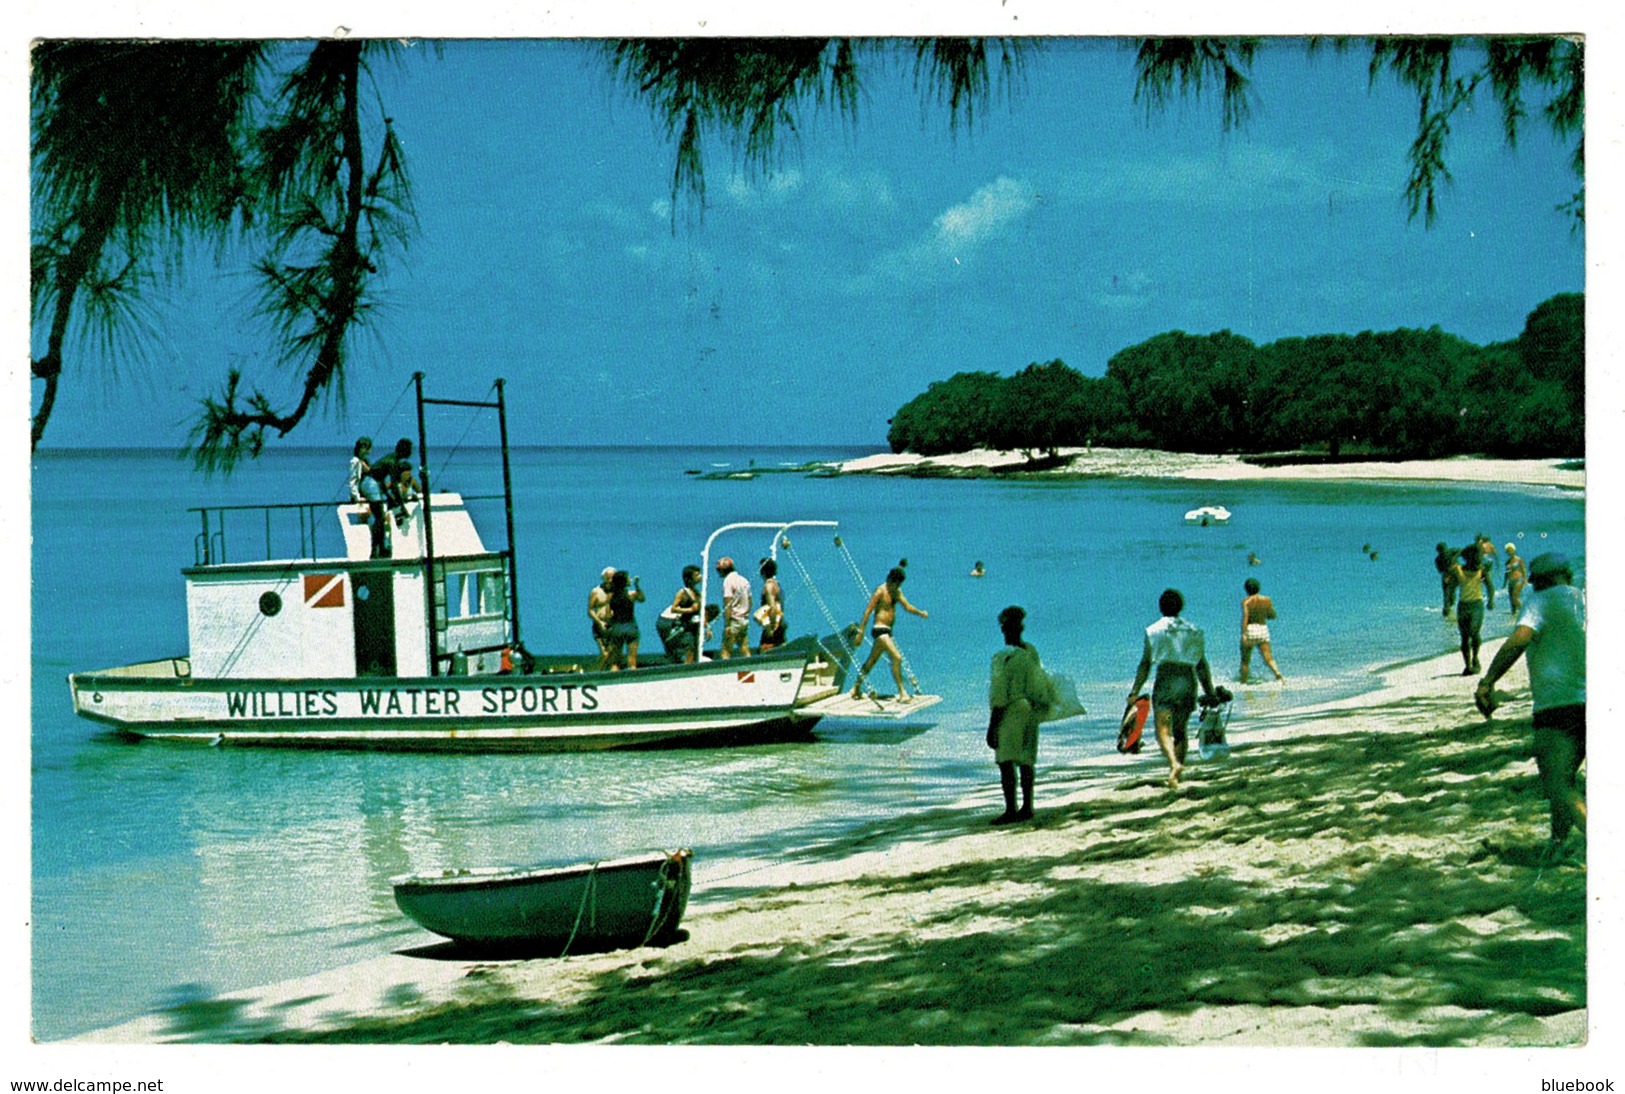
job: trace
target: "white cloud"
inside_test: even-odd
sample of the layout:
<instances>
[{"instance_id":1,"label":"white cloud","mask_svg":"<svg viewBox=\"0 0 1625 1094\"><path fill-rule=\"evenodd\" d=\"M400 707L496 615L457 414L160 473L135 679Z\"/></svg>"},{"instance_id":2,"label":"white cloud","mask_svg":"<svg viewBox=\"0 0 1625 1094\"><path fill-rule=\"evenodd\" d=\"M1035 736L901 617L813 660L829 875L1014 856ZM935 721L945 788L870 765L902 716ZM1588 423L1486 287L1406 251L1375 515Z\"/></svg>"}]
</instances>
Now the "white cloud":
<instances>
[{"instance_id":1,"label":"white cloud","mask_svg":"<svg viewBox=\"0 0 1625 1094\"><path fill-rule=\"evenodd\" d=\"M1037 203L1037 195L1030 184L1005 177L1000 178L976 191L967 202L951 207L939 216L935 223L937 245L946 252L954 252L974 246L1000 233L1008 226L1024 217Z\"/></svg>"},{"instance_id":2,"label":"white cloud","mask_svg":"<svg viewBox=\"0 0 1625 1094\"><path fill-rule=\"evenodd\" d=\"M760 179L737 173L730 176L725 187L726 195L739 206L746 207L781 206L803 189L804 181L802 173L796 170L774 171Z\"/></svg>"},{"instance_id":3,"label":"white cloud","mask_svg":"<svg viewBox=\"0 0 1625 1094\"><path fill-rule=\"evenodd\" d=\"M893 209L896 205L888 179L882 172L872 171L851 175L828 171L819 178L820 191L830 203L844 210L868 211Z\"/></svg>"},{"instance_id":4,"label":"white cloud","mask_svg":"<svg viewBox=\"0 0 1625 1094\"><path fill-rule=\"evenodd\" d=\"M1389 162L1351 162L1346 153L1326 142L1287 149L1259 142L1230 143L1213 155L1171 157L1152 164L1142 161L1091 162L1079 166L1063 196L1073 201L1097 205L1172 203L1187 206L1261 208L1353 200L1394 200L1405 176Z\"/></svg>"},{"instance_id":5,"label":"white cloud","mask_svg":"<svg viewBox=\"0 0 1625 1094\"><path fill-rule=\"evenodd\" d=\"M930 281L953 275L989 244L996 242L1037 207L1040 197L1031 183L1002 176L974 192L966 201L950 207L934 219L931 230L910 244L877 256L866 273L848 282L847 291L857 293L871 292L879 281L899 282Z\"/></svg>"}]
</instances>

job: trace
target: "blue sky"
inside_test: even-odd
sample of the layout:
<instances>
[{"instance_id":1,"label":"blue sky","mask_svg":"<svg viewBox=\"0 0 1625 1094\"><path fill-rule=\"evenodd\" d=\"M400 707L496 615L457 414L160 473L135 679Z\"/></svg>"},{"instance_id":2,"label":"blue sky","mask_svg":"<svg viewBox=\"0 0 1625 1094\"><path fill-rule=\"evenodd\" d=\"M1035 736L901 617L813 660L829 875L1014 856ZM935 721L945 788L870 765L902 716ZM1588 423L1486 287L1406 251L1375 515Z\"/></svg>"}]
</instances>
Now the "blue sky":
<instances>
[{"instance_id":1,"label":"blue sky","mask_svg":"<svg viewBox=\"0 0 1625 1094\"><path fill-rule=\"evenodd\" d=\"M348 369L348 406L310 419L286 443L345 443L358 432L392 433L386 414L416 368L443 394L478 393L496 376L508 378L516 444L802 443L883 446L889 415L931 382L970 368L1006 372L1055 358L1097 376L1114 352L1165 330L1231 330L1261 342L1289 335L1437 326L1479 343L1512 338L1541 299L1585 288L1585 241L1554 208L1576 189L1567 154L1537 122L1508 150L1489 96L1453 128L1441 213L1431 229L1408 219L1402 197L1415 100L1386 77L1368 90L1365 51L1307 53L1299 39L1272 39L1255 60L1253 114L1245 129L1223 133L1216 97L1176 103L1150 120L1133 100L1132 52L1115 39L1046 39L1014 87L967 129L951 132L945 108L924 104L905 59L868 63L857 122L814 110L770 173L748 173L724 145L708 147L705 215L672 221L669 199L674 150L646 109L615 86L590 42L474 39L412 49L379 72L379 90L407 147L420 230L382 284L385 307ZM250 318L243 265L199 255L180 284L156 296L150 359L117 375L81 356L67 370L46 446L180 444L193 406L236 364L272 393L293 392L298 375L271 371L266 333Z\"/></svg>"}]
</instances>

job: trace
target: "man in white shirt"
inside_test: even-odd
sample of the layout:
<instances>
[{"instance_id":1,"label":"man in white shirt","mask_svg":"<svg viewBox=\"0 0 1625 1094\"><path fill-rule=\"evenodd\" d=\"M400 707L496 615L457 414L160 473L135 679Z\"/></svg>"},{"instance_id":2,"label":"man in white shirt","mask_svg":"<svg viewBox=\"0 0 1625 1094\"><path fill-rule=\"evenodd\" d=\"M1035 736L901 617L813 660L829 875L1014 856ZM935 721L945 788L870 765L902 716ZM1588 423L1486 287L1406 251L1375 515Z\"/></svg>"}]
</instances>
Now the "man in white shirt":
<instances>
[{"instance_id":1,"label":"man in white shirt","mask_svg":"<svg viewBox=\"0 0 1625 1094\"><path fill-rule=\"evenodd\" d=\"M1152 697L1157 741L1170 766L1169 787L1177 789L1188 745L1187 730L1189 718L1196 706L1196 684L1199 679L1204 694L1210 702L1217 702L1208 664L1205 658L1205 639L1200 628L1179 616L1184 604L1182 594L1173 589L1166 589L1159 598L1160 619L1146 629L1144 650L1129 696L1130 703L1136 700L1154 664L1157 668Z\"/></svg>"},{"instance_id":2,"label":"man in white shirt","mask_svg":"<svg viewBox=\"0 0 1625 1094\"><path fill-rule=\"evenodd\" d=\"M723 578L722 592L723 606L723 633L720 656L724 659L731 658L736 648L743 657L751 656L748 640L748 629L752 604L752 590L748 579L737 571L731 557L723 557L716 563L716 570Z\"/></svg>"},{"instance_id":3,"label":"man in white shirt","mask_svg":"<svg viewBox=\"0 0 1625 1094\"><path fill-rule=\"evenodd\" d=\"M1533 592L1526 598L1511 635L1505 640L1475 691L1475 705L1487 717L1496 707L1492 686L1526 653L1533 704L1533 749L1551 814L1551 840L1541 858L1553 862L1562 856L1563 845L1574 827L1585 833L1586 803L1576 779L1586 755L1585 724L1585 688L1586 662L1584 598L1574 586L1572 566L1564 555L1554 552L1541 555L1529 562L1527 580Z\"/></svg>"}]
</instances>

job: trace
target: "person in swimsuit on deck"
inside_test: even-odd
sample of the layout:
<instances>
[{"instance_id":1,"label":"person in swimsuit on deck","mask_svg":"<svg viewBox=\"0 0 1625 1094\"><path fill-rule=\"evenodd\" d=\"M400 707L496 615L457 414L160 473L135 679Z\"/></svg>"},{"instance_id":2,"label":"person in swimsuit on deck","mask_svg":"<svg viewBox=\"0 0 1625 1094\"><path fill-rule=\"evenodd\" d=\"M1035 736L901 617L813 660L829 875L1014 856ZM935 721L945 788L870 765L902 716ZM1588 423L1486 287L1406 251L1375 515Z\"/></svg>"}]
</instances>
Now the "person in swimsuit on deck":
<instances>
[{"instance_id":1,"label":"person in swimsuit on deck","mask_svg":"<svg viewBox=\"0 0 1625 1094\"><path fill-rule=\"evenodd\" d=\"M1129 695L1130 703L1137 699L1155 664L1156 670L1152 698L1158 744L1170 766L1169 788L1177 788L1188 744L1187 732L1188 720L1196 705L1196 689L1198 680L1209 702L1218 702L1205 654L1205 639L1199 627L1179 617L1184 605L1182 594L1173 589L1166 589L1159 598L1160 619L1146 629L1143 654Z\"/></svg>"},{"instance_id":2,"label":"person in swimsuit on deck","mask_svg":"<svg viewBox=\"0 0 1625 1094\"><path fill-rule=\"evenodd\" d=\"M776 562L769 557L759 561L759 573L763 580L761 605L757 617L763 627L758 643L758 650L764 650L783 645L786 639L786 624L783 608L783 594L782 587L776 577Z\"/></svg>"},{"instance_id":3,"label":"person in swimsuit on deck","mask_svg":"<svg viewBox=\"0 0 1625 1094\"><path fill-rule=\"evenodd\" d=\"M928 612L914 607L903 595L901 586L907 576L901 565L890 570L885 583L875 589L858 624L859 634L872 615L875 622L871 634L874 646L859 674L851 694L853 698L861 698L866 677L883 652L890 657L899 702L910 702L911 698L904 686L902 667L902 654L892 635L898 606L922 618L928 618Z\"/></svg>"},{"instance_id":4,"label":"person in swimsuit on deck","mask_svg":"<svg viewBox=\"0 0 1625 1094\"><path fill-rule=\"evenodd\" d=\"M675 595L671 603L657 619L657 630L669 659L674 663L692 663L696 660L698 646L700 606L699 584L702 572L700 566L689 564L682 568L682 586Z\"/></svg>"},{"instance_id":5,"label":"person in swimsuit on deck","mask_svg":"<svg viewBox=\"0 0 1625 1094\"><path fill-rule=\"evenodd\" d=\"M1271 598L1261 595L1261 586L1259 580L1250 578L1243 583L1246 595L1242 603L1241 647L1241 660L1238 678L1241 683L1248 683L1252 650L1256 647L1278 682L1285 681L1273 656L1268 621L1277 617Z\"/></svg>"},{"instance_id":6,"label":"person in swimsuit on deck","mask_svg":"<svg viewBox=\"0 0 1625 1094\"><path fill-rule=\"evenodd\" d=\"M633 670L637 669L640 632L635 620L635 604L646 599L637 578L632 578L624 571L616 571L611 579L607 605L607 623L605 629L605 643L610 655L609 669L617 670L623 667Z\"/></svg>"},{"instance_id":7,"label":"person in swimsuit on deck","mask_svg":"<svg viewBox=\"0 0 1625 1094\"><path fill-rule=\"evenodd\" d=\"M616 572L615 567L605 567L601 573L601 581L589 592L588 611L592 624L593 639L599 651L599 659L596 667L601 670L609 667L612 661L611 652L607 639L607 627L609 619L608 608L612 582Z\"/></svg>"}]
</instances>

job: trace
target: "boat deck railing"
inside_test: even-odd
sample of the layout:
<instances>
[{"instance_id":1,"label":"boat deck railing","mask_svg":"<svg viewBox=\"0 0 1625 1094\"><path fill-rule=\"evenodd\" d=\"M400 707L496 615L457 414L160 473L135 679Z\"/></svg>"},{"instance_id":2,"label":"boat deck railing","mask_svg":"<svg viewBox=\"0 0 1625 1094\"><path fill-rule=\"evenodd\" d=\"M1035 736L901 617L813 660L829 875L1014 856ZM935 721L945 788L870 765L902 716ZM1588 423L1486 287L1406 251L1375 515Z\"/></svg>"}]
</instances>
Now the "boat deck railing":
<instances>
[{"instance_id":1,"label":"boat deck railing","mask_svg":"<svg viewBox=\"0 0 1625 1094\"><path fill-rule=\"evenodd\" d=\"M199 566L238 562L268 561L291 558L315 560L322 557L317 540L331 534L342 556L342 543L338 538L338 525L333 516L335 511L353 503L330 500L312 502L207 506L189 508L187 512L199 514L201 526L194 538L194 563ZM237 558L228 548L228 525L233 538L229 546L242 550L245 541L264 544L263 558L253 558L253 547ZM504 501L503 495L462 496L463 502ZM329 530L320 537L317 531L325 526ZM290 541L295 548L291 554L287 550Z\"/></svg>"}]
</instances>

